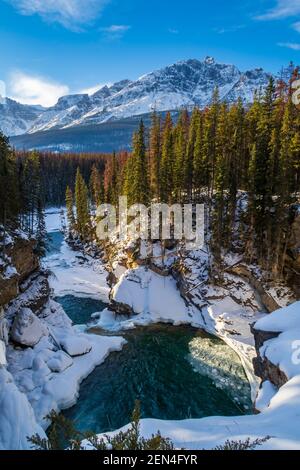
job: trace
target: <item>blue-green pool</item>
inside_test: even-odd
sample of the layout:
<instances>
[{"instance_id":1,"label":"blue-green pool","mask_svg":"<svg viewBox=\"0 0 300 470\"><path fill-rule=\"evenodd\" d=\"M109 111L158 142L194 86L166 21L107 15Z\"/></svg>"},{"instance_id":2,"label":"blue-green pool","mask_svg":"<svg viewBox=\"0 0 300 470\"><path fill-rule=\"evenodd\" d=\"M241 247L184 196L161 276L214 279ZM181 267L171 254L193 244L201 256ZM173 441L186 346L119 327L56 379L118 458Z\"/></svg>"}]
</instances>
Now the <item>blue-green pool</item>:
<instances>
[{"instance_id":1,"label":"blue-green pool","mask_svg":"<svg viewBox=\"0 0 300 470\"><path fill-rule=\"evenodd\" d=\"M224 343L190 327L175 327L159 325L137 329L124 335L128 342L121 352L112 353L81 385L79 400L74 407L64 412L65 416L75 421L76 427L82 431L107 432L121 427L129 422L136 398L141 401L142 417L177 420L217 415L229 416L249 413L251 409L250 388L241 366L237 360L238 373L234 368L227 374L228 384L219 389L212 378L196 371L191 355L190 343L197 339L209 339L213 345L223 347ZM223 366L218 362L217 369ZM236 382L236 389L231 388ZM244 386L239 390L241 382Z\"/></svg>"}]
</instances>

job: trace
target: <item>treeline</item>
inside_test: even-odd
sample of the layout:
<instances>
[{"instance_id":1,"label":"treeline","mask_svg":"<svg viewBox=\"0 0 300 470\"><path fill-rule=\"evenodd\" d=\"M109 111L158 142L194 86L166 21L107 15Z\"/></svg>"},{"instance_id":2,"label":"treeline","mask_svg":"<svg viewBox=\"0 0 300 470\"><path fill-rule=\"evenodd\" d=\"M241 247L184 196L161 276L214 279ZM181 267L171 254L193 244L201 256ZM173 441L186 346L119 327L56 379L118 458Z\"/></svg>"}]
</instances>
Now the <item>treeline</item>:
<instances>
[{"instance_id":1,"label":"treeline","mask_svg":"<svg viewBox=\"0 0 300 470\"><path fill-rule=\"evenodd\" d=\"M82 153L78 154L74 153L63 153L39 152L39 156L41 173L41 185L43 188L43 195L45 206L59 206L65 204L65 195L66 187L69 186L74 190L74 185L77 169L78 167L82 175L88 183L93 166L96 165L100 173L103 174L107 160L111 158L111 155L105 154ZM20 160L27 158L30 152L18 152L17 155Z\"/></svg>"},{"instance_id":2,"label":"treeline","mask_svg":"<svg viewBox=\"0 0 300 470\"><path fill-rule=\"evenodd\" d=\"M39 155L34 152L28 154L21 161L18 157L12 150L9 145L8 139L0 132L0 225L1 231L0 238L5 236L5 232L13 230L20 229L30 237L35 236L37 242L36 249L41 256L44 253L46 232L44 218L44 212L43 189L41 179L41 171Z\"/></svg>"},{"instance_id":3,"label":"treeline","mask_svg":"<svg viewBox=\"0 0 300 470\"><path fill-rule=\"evenodd\" d=\"M81 192L88 201L83 205L88 208L89 193L93 203L106 202L117 204L119 195L127 195L129 204L138 203L148 204L152 200L168 203L205 202L208 208L209 239L216 273L222 272L222 261L224 252L238 249L249 263L256 262L273 277L278 278L283 276L286 252L288 245L292 214L291 209L300 189L300 112L293 103L291 82L299 77L296 69L288 83L271 79L264 93L255 95L253 105L245 106L241 100L231 105L220 101L217 89L214 93L211 106L202 110L195 108L191 114L186 110L182 111L177 122L173 122L169 112L164 119L154 112L149 135L142 123L133 138L133 150L131 155L113 156L107 160L103 177L94 167L90 184ZM78 188L80 170L77 175ZM69 201L72 195L69 187Z\"/></svg>"}]
</instances>

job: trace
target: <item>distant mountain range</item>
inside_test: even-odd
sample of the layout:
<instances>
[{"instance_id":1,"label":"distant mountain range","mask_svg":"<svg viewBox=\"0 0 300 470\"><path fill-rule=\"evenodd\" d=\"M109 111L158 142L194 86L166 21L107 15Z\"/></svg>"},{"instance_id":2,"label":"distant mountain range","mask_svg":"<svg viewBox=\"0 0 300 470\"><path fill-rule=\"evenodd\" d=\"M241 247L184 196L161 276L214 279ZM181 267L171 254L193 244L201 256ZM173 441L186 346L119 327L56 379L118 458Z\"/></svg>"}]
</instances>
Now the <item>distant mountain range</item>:
<instances>
[{"instance_id":1,"label":"distant mountain range","mask_svg":"<svg viewBox=\"0 0 300 470\"><path fill-rule=\"evenodd\" d=\"M33 106L23 105L8 98L0 99L0 129L9 136L22 136L11 139L13 144L18 147L31 148L42 148L52 150L77 150L86 148L84 133L91 135L92 130L98 128L101 135L106 131L115 129L117 140L109 145L99 142L96 148L109 151L112 144L118 150L121 145L129 147L130 143L126 138L120 141L117 135L126 133L126 128L131 127L130 122L135 122L134 117L148 114L155 109L161 113L168 110L177 111L183 107L191 108L196 105L202 107L209 104L215 87L218 86L221 99L230 102L236 101L240 96L246 104L253 100L254 92L263 88L267 85L270 75L262 69L258 69L242 72L235 66L218 63L212 57L206 57L204 61L194 60L182 61L146 75L135 81L125 80L116 83L110 86L104 86L92 95L84 94L69 95L61 97L55 106L48 108ZM76 144L76 133L79 139ZM124 123L124 132L121 127Z\"/></svg>"}]
</instances>

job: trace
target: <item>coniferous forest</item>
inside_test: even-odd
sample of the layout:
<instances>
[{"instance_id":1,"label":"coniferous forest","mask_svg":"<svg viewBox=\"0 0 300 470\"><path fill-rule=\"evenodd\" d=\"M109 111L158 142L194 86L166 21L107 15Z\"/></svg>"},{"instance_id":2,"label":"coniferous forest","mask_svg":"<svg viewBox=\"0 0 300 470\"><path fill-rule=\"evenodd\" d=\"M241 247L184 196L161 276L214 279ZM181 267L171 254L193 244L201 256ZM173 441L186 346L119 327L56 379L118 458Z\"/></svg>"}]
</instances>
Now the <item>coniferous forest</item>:
<instances>
[{"instance_id":1,"label":"coniferous forest","mask_svg":"<svg viewBox=\"0 0 300 470\"><path fill-rule=\"evenodd\" d=\"M145 129L143 121L133 137L132 153L96 154L63 154L14 152L5 137L1 135L0 200L0 224L19 226L29 234L43 230L42 206L64 205L66 196L69 220L83 240L87 240L92 237L89 220L91 209L103 202L117 204L119 195L127 195L129 204L138 203L148 204L152 201L168 203L205 203L208 210L208 226L210 230L210 243L216 269L222 272L222 254L233 249L242 251L248 263L254 262L270 273L271 278L278 279L284 277L285 257L289 239L289 232L300 188L300 115L292 100L291 82L299 76L296 68L288 82L271 79L265 91L255 96L253 104L247 107L241 100L231 105L220 101L217 88L213 95L211 105L204 109L182 110L177 121L173 123L170 112L164 118L153 112L151 129ZM73 205L77 208L74 214Z\"/></svg>"},{"instance_id":2,"label":"coniferous forest","mask_svg":"<svg viewBox=\"0 0 300 470\"><path fill-rule=\"evenodd\" d=\"M248 107L240 101L230 106L220 101L216 89L210 107L202 110L196 108L190 113L183 109L177 122L172 122L171 115L167 114L164 120L154 112L150 131L146 130L142 122L134 136L132 154L114 155L106 161L104 175L95 163L91 172L90 181L86 180L84 191L79 169L76 178L76 206L80 198L86 199L84 205L87 209L88 187L91 203L107 202L117 204L119 195L127 195L129 204L138 203L148 204L152 200L171 204L193 202L205 203L208 209L208 225L211 233L210 244L214 257L215 270L222 271L222 254L233 249L244 253L245 260L249 263L256 263L269 274L270 278L279 279L284 276L286 250L288 246L291 223L294 217L300 188L300 126L299 113L292 101L292 91L288 83L271 81L263 94L255 96L254 103ZM73 203L72 188L68 187L68 207ZM86 225L78 221L77 226L79 233L85 237L81 227ZM291 79L297 76L296 70Z\"/></svg>"}]
</instances>

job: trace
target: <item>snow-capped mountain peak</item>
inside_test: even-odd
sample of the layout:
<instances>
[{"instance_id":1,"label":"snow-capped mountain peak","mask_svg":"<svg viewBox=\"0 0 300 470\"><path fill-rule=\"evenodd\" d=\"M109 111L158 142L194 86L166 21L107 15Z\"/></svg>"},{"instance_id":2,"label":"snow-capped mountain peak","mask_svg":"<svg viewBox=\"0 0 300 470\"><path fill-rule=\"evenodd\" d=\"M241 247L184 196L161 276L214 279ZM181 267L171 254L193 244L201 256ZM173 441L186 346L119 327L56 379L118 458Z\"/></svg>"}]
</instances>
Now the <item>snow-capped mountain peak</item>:
<instances>
[{"instance_id":1,"label":"snow-capped mountain peak","mask_svg":"<svg viewBox=\"0 0 300 470\"><path fill-rule=\"evenodd\" d=\"M98 124L111 120L121 119L151 112L154 108L158 111L175 110L184 107L191 107L196 105L202 107L209 104L215 87L219 88L221 99L232 102L241 97L244 102L252 102L255 91L267 86L270 75L259 69L242 72L234 65L218 63L213 57L208 56L202 61L194 59L179 62L147 74L135 81L123 80L109 86L105 85L93 94L79 94L64 96L59 99L55 106L39 111L37 107L25 106L8 99L0 102L0 128L5 132L11 135L56 129L68 128L80 125Z\"/></svg>"}]
</instances>

